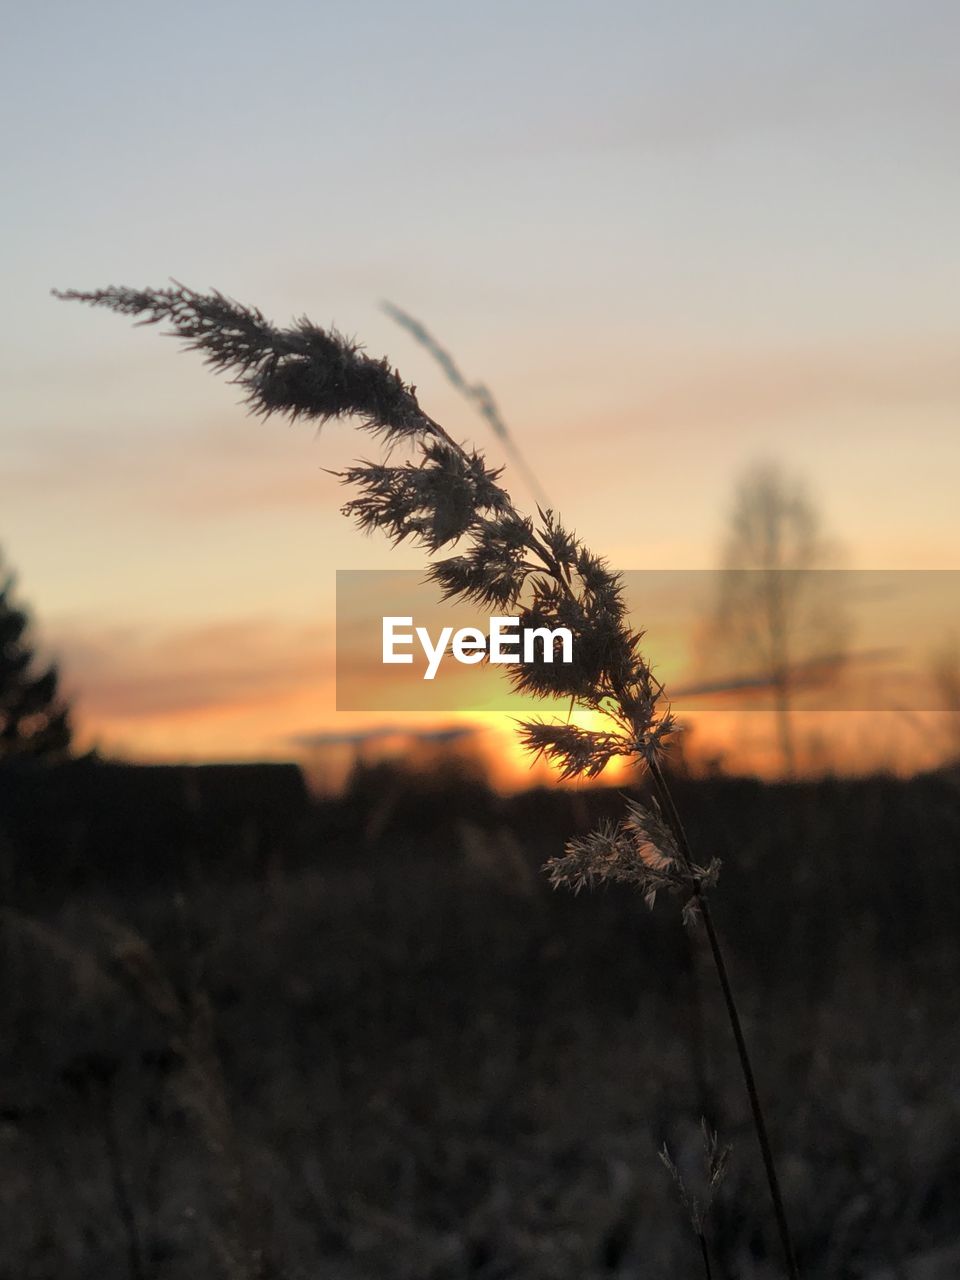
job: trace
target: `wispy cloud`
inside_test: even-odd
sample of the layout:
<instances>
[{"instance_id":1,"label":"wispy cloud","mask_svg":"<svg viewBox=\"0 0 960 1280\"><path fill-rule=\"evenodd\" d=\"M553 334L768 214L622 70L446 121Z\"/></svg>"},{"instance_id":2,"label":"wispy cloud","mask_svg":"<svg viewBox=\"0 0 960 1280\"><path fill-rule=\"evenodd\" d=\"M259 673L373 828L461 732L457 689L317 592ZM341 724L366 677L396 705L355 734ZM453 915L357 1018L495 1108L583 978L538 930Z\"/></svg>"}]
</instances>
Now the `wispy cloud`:
<instances>
[{"instance_id":1,"label":"wispy cloud","mask_svg":"<svg viewBox=\"0 0 960 1280\"><path fill-rule=\"evenodd\" d=\"M164 430L132 434L124 430L86 432L57 425L29 430L8 428L0 441L3 468L0 490L9 501L35 495L108 495L112 505L122 506L125 498L139 510L151 509L200 519L233 512L277 509L318 503L318 494L326 486L322 470L327 461L308 427L292 428L250 420L239 405L234 413L198 423L180 420Z\"/></svg>"},{"instance_id":2,"label":"wispy cloud","mask_svg":"<svg viewBox=\"0 0 960 1280\"><path fill-rule=\"evenodd\" d=\"M697 427L713 432L765 421L770 424L785 423L794 416L823 413L825 426L829 426L828 412L853 408L904 408L955 404L960 394L960 366L953 341L931 339L926 341L905 339L843 348L832 346L771 350L755 349L748 353L691 347L683 354L661 356L646 369L642 357L629 412L634 430L638 424Z\"/></svg>"},{"instance_id":3,"label":"wispy cloud","mask_svg":"<svg viewBox=\"0 0 960 1280\"><path fill-rule=\"evenodd\" d=\"M83 718L91 722L155 719L187 713L194 715L238 705L263 707L303 690L329 684L332 671L332 628L326 625L310 627L254 618L239 618L228 621L180 628L158 628L137 625L102 628L93 623L65 622L47 628L49 646L60 654L67 686L76 692Z\"/></svg>"},{"instance_id":4,"label":"wispy cloud","mask_svg":"<svg viewBox=\"0 0 960 1280\"><path fill-rule=\"evenodd\" d=\"M291 739L291 745L301 749L310 750L347 746L356 748L383 743L398 739L436 746L446 746L465 741L483 732L478 726L471 724L444 724L428 728L406 725L401 722L395 725L382 725L367 729L318 731L296 734Z\"/></svg>"}]
</instances>

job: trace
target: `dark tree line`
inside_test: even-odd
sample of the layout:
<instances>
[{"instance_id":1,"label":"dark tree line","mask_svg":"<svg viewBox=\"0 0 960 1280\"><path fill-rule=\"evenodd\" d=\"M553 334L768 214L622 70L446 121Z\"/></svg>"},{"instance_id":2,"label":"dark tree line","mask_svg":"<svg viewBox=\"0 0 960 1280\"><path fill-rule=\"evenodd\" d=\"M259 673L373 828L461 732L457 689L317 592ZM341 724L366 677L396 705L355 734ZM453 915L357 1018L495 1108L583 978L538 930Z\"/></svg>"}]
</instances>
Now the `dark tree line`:
<instances>
[{"instance_id":1,"label":"dark tree line","mask_svg":"<svg viewBox=\"0 0 960 1280\"><path fill-rule=\"evenodd\" d=\"M14 576L6 568L0 551L0 761L24 758L60 759L68 755L72 737L68 707L60 695L57 666L40 664L30 641L30 616L13 600Z\"/></svg>"}]
</instances>

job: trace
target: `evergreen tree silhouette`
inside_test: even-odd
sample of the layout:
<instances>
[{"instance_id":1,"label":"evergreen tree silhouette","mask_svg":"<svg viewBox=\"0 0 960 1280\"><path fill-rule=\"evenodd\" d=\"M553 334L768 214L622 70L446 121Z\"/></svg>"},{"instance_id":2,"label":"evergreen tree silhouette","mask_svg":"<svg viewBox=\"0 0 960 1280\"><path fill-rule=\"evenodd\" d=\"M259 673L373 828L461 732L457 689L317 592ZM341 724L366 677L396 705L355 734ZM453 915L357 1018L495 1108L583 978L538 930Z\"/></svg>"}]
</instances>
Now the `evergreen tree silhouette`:
<instances>
[{"instance_id":1,"label":"evergreen tree silhouette","mask_svg":"<svg viewBox=\"0 0 960 1280\"><path fill-rule=\"evenodd\" d=\"M38 671L35 653L29 643L30 618L27 612L15 605L12 599L14 576L5 570L3 556L0 550L0 762L16 758L62 759L69 754L72 735L68 708L59 695L57 669L55 664Z\"/></svg>"}]
</instances>

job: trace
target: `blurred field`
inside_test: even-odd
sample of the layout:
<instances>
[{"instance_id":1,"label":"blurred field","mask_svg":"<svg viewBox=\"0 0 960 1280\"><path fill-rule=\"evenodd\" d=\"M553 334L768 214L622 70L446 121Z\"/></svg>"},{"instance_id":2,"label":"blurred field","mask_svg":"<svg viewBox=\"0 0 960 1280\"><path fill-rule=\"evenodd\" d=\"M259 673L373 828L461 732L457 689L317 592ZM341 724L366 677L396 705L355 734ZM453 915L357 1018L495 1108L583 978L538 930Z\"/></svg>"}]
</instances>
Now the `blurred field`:
<instances>
[{"instance_id":1,"label":"blurred field","mask_svg":"<svg viewBox=\"0 0 960 1280\"><path fill-rule=\"evenodd\" d=\"M734 1149L710 1229L720 1277L779 1276L767 1196L714 978L668 900L651 913L629 893L553 894L538 868L570 835L619 810L616 791L532 792L505 799L456 768L418 777L386 765L359 770L343 798L312 803L293 772L113 771L80 765L57 780L0 776L0 846L4 886L0 1114L0 1277L256 1277L348 1280L671 1278L702 1275L696 1245L656 1151L664 1143L695 1181L701 1114ZM960 787L946 772L905 782L886 778L773 786L739 779L676 780L695 850L724 859L715 910L730 950L806 1277L950 1277L960 1272L960 1036L957 1019Z\"/></svg>"}]
</instances>

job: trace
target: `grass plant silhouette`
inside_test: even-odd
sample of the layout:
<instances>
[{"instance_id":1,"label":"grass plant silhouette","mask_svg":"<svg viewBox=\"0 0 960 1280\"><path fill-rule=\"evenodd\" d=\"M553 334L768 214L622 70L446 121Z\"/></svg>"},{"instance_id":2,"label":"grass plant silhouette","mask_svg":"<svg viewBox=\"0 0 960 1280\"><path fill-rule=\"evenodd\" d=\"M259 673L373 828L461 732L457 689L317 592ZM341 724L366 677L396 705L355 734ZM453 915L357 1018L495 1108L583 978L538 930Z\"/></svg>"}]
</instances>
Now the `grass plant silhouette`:
<instances>
[{"instance_id":1,"label":"grass plant silhouette","mask_svg":"<svg viewBox=\"0 0 960 1280\"><path fill-rule=\"evenodd\" d=\"M702 921L737 1051L788 1274L794 1280L799 1276L764 1113L724 955L707 899L720 867L697 864L661 764L675 723L662 687L641 653L642 632L630 627L619 577L548 509L539 508L536 521L518 510L482 452L464 447L422 409L414 392L386 360L369 357L358 345L303 318L284 330L276 327L258 310L238 304L217 291L203 295L176 283L160 290L114 287L88 292L69 291L55 296L104 307L144 324L169 323L175 334L219 372L233 374L254 413L316 420L350 417L385 446L381 460L358 462L338 475L353 494L342 510L365 531L382 531L395 545L409 539L431 556L429 575L446 598L464 600L517 615L522 627L569 628L573 635L574 662L510 666L507 677L517 691L601 714L610 727L592 731L561 720L522 722L520 732L527 749L552 761L563 778L595 778L615 756L631 759L648 770L655 801L648 807L631 800L621 821L569 842L564 853L546 864L552 883L577 889L605 879L632 883L650 904L663 889L682 898L685 922ZM448 555L456 543L465 549Z\"/></svg>"}]
</instances>

